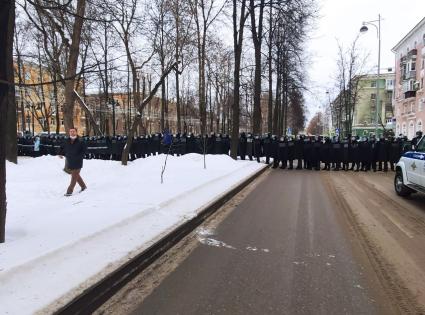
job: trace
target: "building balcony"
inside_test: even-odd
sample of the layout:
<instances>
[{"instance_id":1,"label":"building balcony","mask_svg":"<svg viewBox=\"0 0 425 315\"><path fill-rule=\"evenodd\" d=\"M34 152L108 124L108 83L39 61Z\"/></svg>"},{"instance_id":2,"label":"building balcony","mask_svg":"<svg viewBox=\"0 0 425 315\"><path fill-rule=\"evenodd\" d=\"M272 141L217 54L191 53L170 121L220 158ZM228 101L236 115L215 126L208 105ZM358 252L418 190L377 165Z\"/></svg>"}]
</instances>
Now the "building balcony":
<instances>
[{"instance_id":1,"label":"building balcony","mask_svg":"<svg viewBox=\"0 0 425 315\"><path fill-rule=\"evenodd\" d=\"M410 91L405 91L404 94L405 99L409 98L416 97L416 91L414 90L408 90Z\"/></svg>"},{"instance_id":2,"label":"building balcony","mask_svg":"<svg viewBox=\"0 0 425 315\"><path fill-rule=\"evenodd\" d=\"M404 80L416 79L416 70L411 70L413 71L409 71L408 73L403 74L403 80Z\"/></svg>"},{"instance_id":3,"label":"building balcony","mask_svg":"<svg viewBox=\"0 0 425 315\"><path fill-rule=\"evenodd\" d=\"M417 49L413 49L409 51L407 56L410 57L418 55L417 54Z\"/></svg>"},{"instance_id":4,"label":"building balcony","mask_svg":"<svg viewBox=\"0 0 425 315\"><path fill-rule=\"evenodd\" d=\"M392 105L385 105L385 111L387 112L391 112L393 109Z\"/></svg>"}]
</instances>

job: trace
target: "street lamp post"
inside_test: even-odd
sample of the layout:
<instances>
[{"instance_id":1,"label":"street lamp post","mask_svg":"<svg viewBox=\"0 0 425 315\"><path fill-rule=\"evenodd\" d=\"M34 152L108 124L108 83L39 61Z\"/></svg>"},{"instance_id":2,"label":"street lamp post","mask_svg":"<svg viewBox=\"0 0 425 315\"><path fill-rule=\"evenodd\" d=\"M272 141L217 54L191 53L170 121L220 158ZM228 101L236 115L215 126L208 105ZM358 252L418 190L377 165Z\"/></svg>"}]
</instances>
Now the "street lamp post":
<instances>
[{"instance_id":1,"label":"street lamp post","mask_svg":"<svg viewBox=\"0 0 425 315\"><path fill-rule=\"evenodd\" d=\"M378 64L377 70L376 91L376 100L375 121L375 135L377 138L378 134L378 120L379 114L378 116L379 110L379 90L380 68L381 46L381 16L379 13L378 18L378 20L363 22L363 26L361 27L360 32L364 33L368 31L368 27L365 25L371 25L375 27L377 31L378 41ZM374 23L378 23L377 25Z\"/></svg>"}]
</instances>

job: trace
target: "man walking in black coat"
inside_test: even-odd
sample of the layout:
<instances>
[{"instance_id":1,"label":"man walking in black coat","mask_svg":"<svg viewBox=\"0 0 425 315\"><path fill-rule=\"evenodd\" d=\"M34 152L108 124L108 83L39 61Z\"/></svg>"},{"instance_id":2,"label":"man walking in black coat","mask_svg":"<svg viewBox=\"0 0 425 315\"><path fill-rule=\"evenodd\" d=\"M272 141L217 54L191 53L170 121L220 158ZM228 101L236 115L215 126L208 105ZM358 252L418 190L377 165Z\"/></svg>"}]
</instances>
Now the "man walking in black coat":
<instances>
[{"instance_id":1,"label":"man walking in black coat","mask_svg":"<svg viewBox=\"0 0 425 315\"><path fill-rule=\"evenodd\" d=\"M62 154L64 154L66 159L66 167L70 172L71 178L71 182L64 196L71 196L73 192L74 188L77 182L81 188L81 192L87 189L87 187L80 175L81 168L83 167L83 160L86 150L86 146L84 142L80 140L77 134L77 130L74 128L69 129L69 139L66 140L61 151L61 158L63 158Z\"/></svg>"}]
</instances>

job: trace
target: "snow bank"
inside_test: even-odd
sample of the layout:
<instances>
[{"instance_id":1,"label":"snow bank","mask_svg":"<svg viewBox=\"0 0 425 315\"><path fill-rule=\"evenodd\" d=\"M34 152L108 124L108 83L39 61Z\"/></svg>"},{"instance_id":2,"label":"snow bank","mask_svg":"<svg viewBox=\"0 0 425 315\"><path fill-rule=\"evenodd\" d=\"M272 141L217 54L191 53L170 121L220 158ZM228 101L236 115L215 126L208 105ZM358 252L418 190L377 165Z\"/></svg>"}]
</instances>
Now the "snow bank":
<instances>
[{"instance_id":1,"label":"snow bank","mask_svg":"<svg viewBox=\"0 0 425 315\"><path fill-rule=\"evenodd\" d=\"M8 208L6 231L6 244L0 244L0 314L32 314L68 293L69 298L82 288L87 287L123 261L149 245L175 227L196 215L198 210L265 165L249 161L235 161L224 155L207 156L207 169L203 169L203 155L191 154L180 157L169 156L164 177L164 184L160 185L160 175L165 155L136 160L125 167L114 161L86 160L81 174L89 189L80 194L78 184L72 197L63 196L71 178L62 169L65 161L51 155L35 159L21 158L18 165L7 163L7 186Z\"/></svg>"}]
</instances>

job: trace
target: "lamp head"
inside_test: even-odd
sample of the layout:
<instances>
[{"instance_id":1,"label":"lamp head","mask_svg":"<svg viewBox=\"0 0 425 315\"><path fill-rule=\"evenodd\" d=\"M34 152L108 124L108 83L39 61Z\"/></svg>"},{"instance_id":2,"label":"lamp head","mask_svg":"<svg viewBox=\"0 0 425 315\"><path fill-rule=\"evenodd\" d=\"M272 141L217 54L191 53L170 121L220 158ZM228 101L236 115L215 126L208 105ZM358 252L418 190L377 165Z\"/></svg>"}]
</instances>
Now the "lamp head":
<instances>
[{"instance_id":1,"label":"lamp head","mask_svg":"<svg viewBox=\"0 0 425 315\"><path fill-rule=\"evenodd\" d=\"M360 32L363 33L367 32L368 31L368 27L365 25L364 25L360 28Z\"/></svg>"}]
</instances>

